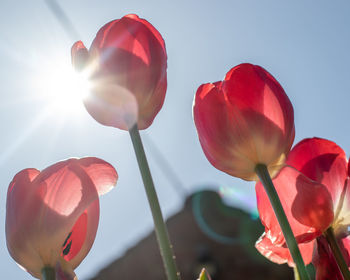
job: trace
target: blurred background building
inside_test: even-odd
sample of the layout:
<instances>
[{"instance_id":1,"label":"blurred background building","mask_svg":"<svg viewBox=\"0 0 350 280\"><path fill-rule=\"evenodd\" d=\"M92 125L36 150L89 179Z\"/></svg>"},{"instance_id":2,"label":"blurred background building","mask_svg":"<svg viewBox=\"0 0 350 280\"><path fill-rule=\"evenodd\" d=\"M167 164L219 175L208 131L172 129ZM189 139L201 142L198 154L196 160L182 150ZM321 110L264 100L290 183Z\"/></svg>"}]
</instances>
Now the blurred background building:
<instances>
[{"instance_id":1,"label":"blurred background building","mask_svg":"<svg viewBox=\"0 0 350 280\"><path fill-rule=\"evenodd\" d=\"M263 232L263 227L258 219L254 219L247 213L239 209L225 205L218 194L213 191L199 191L188 197L182 210L168 219L167 223L171 240L174 245L174 249L179 270L183 280L195 280L204 266L211 275L213 280L223 280L246 279L253 280L294 279L293 270L286 265L277 265L270 262L260 255L254 247L255 242ZM92 280L126 279L130 280L149 279L166 279L161 259L154 232L152 232L131 248L121 257L113 261L98 273Z\"/></svg>"}]
</instances>

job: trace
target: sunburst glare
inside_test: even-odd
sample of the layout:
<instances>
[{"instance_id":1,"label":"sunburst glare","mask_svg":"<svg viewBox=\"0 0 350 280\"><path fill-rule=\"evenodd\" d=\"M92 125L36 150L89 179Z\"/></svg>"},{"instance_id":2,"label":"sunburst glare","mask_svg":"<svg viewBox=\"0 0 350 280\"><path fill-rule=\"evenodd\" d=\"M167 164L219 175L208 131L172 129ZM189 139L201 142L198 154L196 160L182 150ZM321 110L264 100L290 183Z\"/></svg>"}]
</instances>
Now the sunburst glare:
<instances>
[{"instance_id":1,"label":"sunburst glare","mask_svg":"<svg viewBox=\"0 0 350 280\"><path fill-rule=\"evenodd\" d=\"M77 73L72 67L66 57L64 60L57 59L43 66L34 79L35 87L39 98L44 100L48 107L50 112L51 113L64 118L74 115L76 117L85 113L83 102L84 98L88 97L90 89L90 84L87 73L84 71Z\"/></svg>"}]
</instances>

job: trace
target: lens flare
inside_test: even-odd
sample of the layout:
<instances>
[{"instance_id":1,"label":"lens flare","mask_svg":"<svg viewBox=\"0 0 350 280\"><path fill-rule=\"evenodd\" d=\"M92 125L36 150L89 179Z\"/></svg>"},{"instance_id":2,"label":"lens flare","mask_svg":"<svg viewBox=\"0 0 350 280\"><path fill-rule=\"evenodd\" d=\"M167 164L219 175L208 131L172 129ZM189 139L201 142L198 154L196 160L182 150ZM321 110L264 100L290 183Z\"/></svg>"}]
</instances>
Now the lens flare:
<instances>
[{"instance_id":1,"label":"lens flare","mask_svg":"<svg viewBox=\"0 0 350 280\"><path fill-rule=\"evenodd\" d=\"M39 95L46 100L51 112L67 115L80 114L85 111L83 104L83 99L89 96L90 84L88 76L85 72L78 73L73 70L70 64L53 65L44 70L39 76L37 82L37 86Z\"/></svg>"}]
</instances>

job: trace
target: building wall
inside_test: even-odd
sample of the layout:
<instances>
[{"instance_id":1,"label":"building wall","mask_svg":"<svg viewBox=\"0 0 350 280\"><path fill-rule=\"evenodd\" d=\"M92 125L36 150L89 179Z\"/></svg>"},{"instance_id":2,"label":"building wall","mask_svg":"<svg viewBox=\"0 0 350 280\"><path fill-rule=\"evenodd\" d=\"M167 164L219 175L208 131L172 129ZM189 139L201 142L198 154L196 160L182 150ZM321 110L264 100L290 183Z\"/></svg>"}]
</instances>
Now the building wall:
<instances>
[{"instance_id":1,"label":"building wall","mask_svg":"<svg viewBox=\"0 0 350 280\"><path fill-rule=\"evenodd\" d=\"M182 280L195 280L203 266L211 273L213 280L231 280L240 279L255 280L294 279L293 272L287 265L277 265L270 262L260 255L254 247L254 241L263 233L263 228L258 220L252 220L249 215L241 210L217 204L222 201L214 192L205 192L201 204L202 214L208 225L221 235L240 238L236 238L242 242L228 242L224 243L216 241L204 234L198 223L198 217L193 214L194 196L188 198L182 211L168 219L167 223L169 234L173 244L178 266ZM127 251L124 256L114 261L96 275L92 280L126 279L131 280L160 280L166 278L156 240L153 232ZM249 230L241 231L248 228Z\"/></svg>"}]
</instances>

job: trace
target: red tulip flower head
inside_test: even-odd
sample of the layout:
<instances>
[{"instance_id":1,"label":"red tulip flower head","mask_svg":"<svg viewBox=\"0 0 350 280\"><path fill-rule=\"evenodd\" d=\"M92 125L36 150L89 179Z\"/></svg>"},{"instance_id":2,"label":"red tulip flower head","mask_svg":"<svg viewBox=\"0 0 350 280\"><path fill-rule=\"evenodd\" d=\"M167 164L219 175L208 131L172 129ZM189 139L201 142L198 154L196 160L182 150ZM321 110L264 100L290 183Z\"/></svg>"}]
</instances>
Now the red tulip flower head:
<instances>
[{"instance_id":1,"label":"red tulip flower head","mask_svg":"<svg viewBox=\"0 0 350 280\"><path fill-rule=\"evenodd\" d=\"M109 22L100 29L92 43L89 52L80 40L72 46L72 64L78 71L86 71L92 84L91 95L84 100L85 107L93 118L101 124L127 130L137 123L139 129L144 129L150 126L163 104L167 86L167 57L164 40L160 34L149 22L135 15L129 14L120 19Z\"/></svg>"},{"instance_id":2,"label":"red tulip flower head","mask_svg":"<svg viewBox=\"0 0 350 280\"><path fill-rule=\"evenodd\" d=\"M201 145L206 156L214 167L231 175L246 180L258 180L255 171L256 164L265 164L273 177L281 167L292 145L295 133L294 124L294 114L292 105L283 89L273 76L261 67L247 63L238 65L230 70L222 82L204 84L199 87L195 96L193 109L194 119Z\"/></svg>"},{"instance_id":3,"label":"red tulip flower head","mask_svg":"<svg viewBox=\"0 0 350 280\"><path fill-rule=\"evenodd\" d=\"M98 158L89 157L80 159L70 159L59 162L41 171L32 168L24 169L15 176L8 188L6 211L6 237L8 250L17 263L36 278L41 278L41 270L45 267L50 267L56 269L56 279L61 280L73 279L75 277L74 270L86 256L94 241L97 230L99 218L99 195L106 193L115 185L118 177L115 169L108 163Z\"/></svg>"},{"instance_id":4,"label":"red tulip flower head","mask_svg":"<svg viewBox=\"0 0 350 280\"><path fill-rule=\"evenodd\" d=\"M312 261L316 268L317 279L339 279L335 277L337 266L328 244L326 243L322 234L327 228L332 227L348 264L350 266L350 193L349 164L344 151L336 144L328 140L317 138L311 138L299 142L291 151L286 162L287 166L283 168L273 181L294 234L299 245L300 250L306 264ZM265 227L265 232L256 245L257 249L273 262L280 263L288 262L290 266L294 265L287 248L281 230L273 213L266 194L261 183L257 183L256 190L258 208L261 220Z\"/></svg>"}]
</instances>

